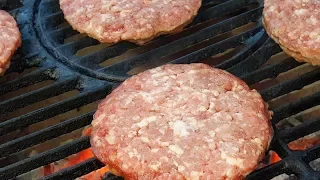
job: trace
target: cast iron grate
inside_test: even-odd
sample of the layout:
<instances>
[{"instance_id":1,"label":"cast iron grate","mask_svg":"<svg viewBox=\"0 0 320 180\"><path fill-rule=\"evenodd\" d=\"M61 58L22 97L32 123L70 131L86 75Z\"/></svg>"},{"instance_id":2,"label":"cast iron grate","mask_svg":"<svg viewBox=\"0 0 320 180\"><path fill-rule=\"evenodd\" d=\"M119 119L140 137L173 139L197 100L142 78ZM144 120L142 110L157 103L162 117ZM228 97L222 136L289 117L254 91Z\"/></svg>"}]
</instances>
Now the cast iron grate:
<instances>
[{"instance_id":1,"label":"cast iron grate","mask_svg":"<svg viewBox=\"0 0 320 180\"><path fill-rule=\"evenodd\" d=\"M130 76L129 71L139 66L157 62L157 65L167 63L189 63L198 61L223 52L228 49L237 47L242 44L246 45L238 53L238 55L226 62L220 63L218 67L229 68L238 63L245 60L248 55L255 51L267 39L262 30L260 20L263 7L260 0L242 0L214 1L204 0L203 5L198 15L194 20L192 24L182 32L174 35L161 37L144 46L140 47L128 42L123 42L115 44L85 55L77 55L78 52L88 47L100 44L99 42L86 36L71 41L65 42L63 40L79 34L68 24L60 25L65 23L62 11L59 8L58 0L45 0L37 3L39 9L36 18L36 25L40 40L49 52L59 60L68 66L88 75L96 78L117 81L121 81ZM256 25L249 28L240 33L236 34L217 42L208 43L209 40L219 35L223 34L252 23L256 23ZM120 62L112 63L112 59L128 52L140 51L143 49L148 49L148 51L140 52L133 56L125 57L121 58ZM193 48L193 53L183 53L174 59L164 60L165 57L178 53L189 48ZM106 66L100 65L107 62ZM201 47L203 43L208 45ZM250 63L259 63L255 61Z\"/></svg>"},{"instance_id":2,"label":"cast iron grate","mask_svg":"<svg viewBox=\"0 0 320 180\"><path fill-rule=\"evenodd\" d=\"M57 0L30 1L25 0L22 5L14 1L6 1L3 7L17 18L23 37L23 46L19 51L5 77L0 78L0 97L17 90L26 87L48 80L55 81L51 84L29 92L22 95L0 101L0 114L5 114L71 90L78 90L79 94L53 104L42 107L20 116L0 121L0 136L19 130L98 100L103 98L118 84L110 82L91 78L94 77L116 81L126 79L128 70L142 63L162 56L165 51L176 48L184 48L190 45L176 46L171 46L175 41L171 43L165 43L161 46L108 67L95 69L94 60L100 61L99 57L112 52L115 57L130 48L122 46L129 43L121 43L85 56L81 62L91 62L85 65L73 63L74 52L61 50L71 48L88 46L93 40L75 41L60 48L51 48L46 42L54 43L52 36L45 33L63 34L62 39L74 32L68 27L51 31L43 30L41 26L33 27L41 22L46 26L53 28L63 21L63 16L60 22L55 21L61 14L57 5ZM172 63L186 63L202 60L236 46L243 46L240 50L216 66L229 71L245 80L250 85L269 79L274 79L284 73L305 65L290 58L275 64L268 64L270 56L281 52L280 48L268 38L258 23L256 27L232 37L213 44L207 44L198 50L190 52L175 59ZM317 118L306 121L302 124L289 129L283 129L276 127L277 123L286 118L314 107L320 105L320 93L318 91L302 98L275 108L272 123L275 128L275 135L270 148L281 156L281 161L251 173L246 179L269 179L283 173L294 174L300 179L320 179L320 173L313 170L308 163L320 157L320 145L304 151L293 151L288 148L288 143L304 136L320 130L320 120ZM91 123L93 112L89 112L64 121L1 144L0 149L0 160L86 126ZM84 136L62 145L10 164L0 168L0 179L11 179L37 168L67 157L90 147L89 137ZM317 67L305 73L300 76L291 79L278 82L260 91L266 101L272 100L310 85L319 82L320 71ZM74 179L104 166L96 158L92 158L75 165L45 177L42 179ZM209 9L202 11L197 21L202 22L208 17L214 17L222 12L228 12L256 1L247 1L243 0L235 1L219 1L220 4L211 7L211 1L207 0L203 2L208 5ZM259 4L258 7L231 18L221 21L219 26L215 25L215 29L221 25L222 29L231 25L233 29L238 21L248 18L245 23L260 19L262 8ZM13 72L24 72L33 67L38 68L11 80L4 80ZM47 18L47 22L40 21L48 16L40 15L45 10L53 19ZM121 178L108 174L103 178L108 180ZM169 37L163 37L155 41L161 41ZM77 72L71 70L63 64L77 70ZM217 34L222 32L219 30L213 30ZM59 54L64 55L67 59L61 58ZM92 76L90 77L78 73L79 72ZM59 47L56 43L53 47ZM69 56L64 53L70 53Z\"/></svg>"},{"instance_id":3,"label":"cast iron grate","mask_svg":"<svg viewBox=\"0 0 320 180\"><path fill-rule=\"evenodd\" d=\"M283 173L294 174L300 179L320 179L320 173L313 170L308 163L320 157L320 145L304 151L294 151L290 149L287 144L292 141L300 138L320 130L320 119L316 118L308 120L302 124L289 129L280 129L275 126L279 121L313 107L319 105L320 92L317 92L309 96L304 97L294 102L288 103L274 109L272 109L275 114L272 123L275 129L275 134L270 149L278 153L282 159L280 162L265 167L250 174L246 179L271 179L274 177ZM260 92L266 101L277 98L285 94L295 91L320 80L319 76L320 72L319 68L318 68L291 80L281 82L270 87L262 90ZM300 66L303 66L303 63L299 63L291 58L289 58L277 64L271 64L245 75L241 76L248 84L253 84L265 79L277 77L280 74ZM74 178L102 167L104 166L94 157L75 166L68 168L44 178L45 179L62 179L71 177ZM279 47L275 46L270 40L270 47L274 47L271 49L265 48L263 50L277 52ZM83 142L87 142L87 148L90 147L89 142L89 138L83 138ZM108 175L104 179L117 179L116 177Z\"/></svg>"}]
</instances>

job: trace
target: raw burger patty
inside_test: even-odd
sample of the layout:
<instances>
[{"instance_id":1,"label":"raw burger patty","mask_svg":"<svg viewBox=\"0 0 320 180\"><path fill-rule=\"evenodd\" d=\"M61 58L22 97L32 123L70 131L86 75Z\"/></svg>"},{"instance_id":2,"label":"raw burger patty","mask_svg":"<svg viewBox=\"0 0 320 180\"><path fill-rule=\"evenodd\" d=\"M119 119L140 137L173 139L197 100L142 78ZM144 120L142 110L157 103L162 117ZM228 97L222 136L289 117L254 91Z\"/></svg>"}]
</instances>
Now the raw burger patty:
<instances>
[{"instance_id":1,"label":"raw burger patty","mask_svg":"<svg viewBox=\"0 0 320 180\"><path fill-rule=\"evenodd\" d=\"M318 0L265 0L264 3L263 22L266 30L270 37L276 41L286 53L293 57L298 61L305 61L310 63L314 65L320 65L320 1Z\"/></svg>"},{"instance_id":2,"label":"raw burger patty","mask_svg":"<svg viewBox=\"0 0 320 180\"><path fill-rule=\"evenodd\" d=\"M252 90L241 80L225 71L213 68L203 64L191 64L189 65L167 65L143 72L127 80L112 92L99 106L92 123L93 129L91 139L94 154L104 163L109 165L114 173L122 176L126 179L148 180L152 179L165 180L181 179L193 180L202 179L206 180L239 179L251 172L255 168L267 149L272 135L272 130L270 124L270 114L263 100L256 90Z\"/></svg>"},{"instance_id":3,"label":"raw burger patty","mask_svg":"<svg viewBox=\"0 0 320 180\"><path fill-rule=\"evenodd\" d=\"M17 48L21 46L21 36L16 22L14 18L8 13L6 11L0 10L0 75L4 74L5 70L9 68L12 55L13 55Z\"/></svg>"},{"instance_id":4,"label":"raw burger patty","mask_svg":"<svg viewBox=\"0 0 320 180\"><path fill-rule=\"evenodd\" d=\"M60 6L64 14L65 18L71 25L75 29L82 33L86 33L91 37L103 42L110 43L115 43L124 40L130 41L138 44L142 44L151 39L162 34L166 34L176 30L179 30L189 23L197 13L201 5L201 0L60 0Z\"/></svg>"}]
</instances>

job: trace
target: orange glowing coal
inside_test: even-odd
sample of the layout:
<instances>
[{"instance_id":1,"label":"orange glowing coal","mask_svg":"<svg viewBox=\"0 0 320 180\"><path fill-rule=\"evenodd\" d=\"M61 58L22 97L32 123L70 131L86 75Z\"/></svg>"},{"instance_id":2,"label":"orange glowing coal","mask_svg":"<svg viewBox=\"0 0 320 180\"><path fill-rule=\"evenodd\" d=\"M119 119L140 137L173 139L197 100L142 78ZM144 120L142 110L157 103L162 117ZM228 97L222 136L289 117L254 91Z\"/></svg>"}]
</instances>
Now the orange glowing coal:
<instances>
[{"instance_id":1,"label":"orange glowing coal","mask_svg":"<svg viewBox=\"0 0 320 180\"><path fill-rule=\"evenodd\" d=\"M291 150L304 150L312 147L316 145L320 144L320 138L318 137L313 137L311 138L302 138L289 143L288 145Z\"/></svg>"},{"instance_id":2,"label":"orange glowing coal","mask_svg":"<svg viewBox=\"0 0 320 180\"><path fill-rule=\"evenodd\" d=\"M320 144L320 138L318 137L313 137L311 138L303 138L293 141L288 144L288 147L292 150L298 150L302 151L312 147L316 145ZM277 153L273 151L270 151L270 156L269 163L272 164L277 162L281 160L281 159Z\"/></svg>"},{"instance_id":3,"label":"orange glowing coal","mask_svg":"<svg viewBox=\"0 0 320 180\"><path fill-rule=\"evenodd\" d=\"M94 157L94 155L90 147L78 153L66 158L65 159L58 162L52 163L44 167L44 172L43 172L45 176L59 171L60 170L73 166L90 158ZM103 167L103 168L97 170L83 176L79 179L86 180L100 180L103 175L108 171L107 167ZM85 128L82 132L82 136L89 136L91 133L92 128L90 126L89 128Z\"/></svg>"},{"instance_id":4,"label":"orange glowing coal","mask_svg":"<svg viewBox=\"0 0 320 180\"><path fill-rule=\"evenodd\" d=\"M281 159L277 153L273 151L271 151L269 152L270 156L269 163L272 164L277 162L281 160Z\"/></svg>"}]
</instances>

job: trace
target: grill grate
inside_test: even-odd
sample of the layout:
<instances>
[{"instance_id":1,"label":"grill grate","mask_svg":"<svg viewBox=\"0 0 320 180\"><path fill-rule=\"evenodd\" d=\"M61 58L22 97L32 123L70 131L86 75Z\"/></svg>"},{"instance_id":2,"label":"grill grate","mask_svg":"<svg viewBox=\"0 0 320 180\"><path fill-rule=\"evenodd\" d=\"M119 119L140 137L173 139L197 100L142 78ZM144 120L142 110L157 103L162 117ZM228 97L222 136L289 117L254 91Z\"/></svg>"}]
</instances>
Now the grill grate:
<instances>
[{"instance_id":1,"label":"grill grate","mask_svg":"<svg viewBox=\"0 0 320 180\"><path fill-rule=\"evenodd\" d=\"M270 57L281 52L280 47L270 40L262 28L260 21L262 9L261 1L253 0L241 0L217 1L203 0L203 6L199 14L191 25L183 32L173 35L161 37L142 47L125 42L113 45L109 45L84 55L77 55L78 52L90 46L99 44L96 40L83 36L74 40L66 41L65 39L80 35L64 22L63 15L59 7L58 0L26 0L21 3L17 0L0 2L0 7L10 11L17 19L23 38L23 46L18 52L5 76L0 78L0 114L7 114L49 98L55 97L66 92L76 90L80 93L50 105L46 105L17 117L9 118L0 121L0 133L1 137L97 101L105 97L112 89L118 85L115 81L121 81L130 76L129 72L140 66L147 64L146 68L166 63L179 63L202 62L206 59L230 49L237 49L223 61L212 65L226 70L240 77L249 84L253 86L258 83L277 78L283 74L306 65L289 58L277 63L270 63ZM300 99L272 108L274 115L272 122L275 129L275 134L270 149L278 153L283 160L251 173L246 179L270 179L282 173L295 174L298 178L307 180L320 179L320 173L315 171L309 166L310 162L320 157L320 145L303 151L293 151L286 145L290 142L320 130L320 122L319 118L310 119L297 126L287 129L276 126L285 119L320 105L320 92L315 92ZM91 123L93 112L86 112L36 131L0 144L0 160L4 159L52 140L86 126ZM0 179L10 179L40 167L65 158L90 147L89 137L84 136L24 159L11 163L0 168ZM302 89L309 85L319 82L320 71L317 67L312 70L304 73L300 76L278 82L259 90L265 100L270 101ZM73 166L69 167L45 177L42 179L74 179L104 166L95 158L91 158ZM7 94L36 84L51 79L53 83L12 98L2 98ZM122 179L106 173L104 180ZM16 78L5 80L12 74L18 72L23 74ZM121 57L106 65L102 64L117 57ZM238 32L239 27L248 27ZM26 73L32 67L38 68ZM153 60L157 63L149 65Z\"/></svg>"},{"instance_id":2,"label":"grill grate","mask_svg":"<svg viewBox=\"0 0 320 180\"><path fill-rule=\"evenodd\" d=\"M151 50L136 55L131 57L121 59L121 62L110 64L105 67L99 65L108 59L122 54L132 49L132 51L141 49L142 48L128 42L122 42L84 56L77 56L76 53L82 49L99 44L99 42L86 36L64 44L63 40L77 34L69 25L58 28L54 28L58 25L64 22L63 13L57 7L57 1L43 1L38 3L39 9L36 22L37 29L41 42L47 50L63 63L85 74L96 78L114 81L122 81L128 77L128 72L134 68L173 54L202 43L220 34L228 32L245 25L255 22L259 22L262 11L262 5L256 0L233 0L225 2L220 2L220 4L214 4L209 1L203 1L204 4L198 15L188 29L177 35L165 36L154 41L142 47L143 48L151 48ZM188 63L201 60L225 51L226 50L241 45L245 40L246 46L237 57L222 65L226 68L236 64L245 59L246 55L254 52L257 48L256 44L260 39L263 34L260 22L255 27L249 29L242 33L221 41L202 48L191 53L184 54L180 57L167 61L171 63ZM209 21L217 21L218 18L222 19L215 23ZM262 40L266 40L265 36Z\"/></svg>"}]
</instances>

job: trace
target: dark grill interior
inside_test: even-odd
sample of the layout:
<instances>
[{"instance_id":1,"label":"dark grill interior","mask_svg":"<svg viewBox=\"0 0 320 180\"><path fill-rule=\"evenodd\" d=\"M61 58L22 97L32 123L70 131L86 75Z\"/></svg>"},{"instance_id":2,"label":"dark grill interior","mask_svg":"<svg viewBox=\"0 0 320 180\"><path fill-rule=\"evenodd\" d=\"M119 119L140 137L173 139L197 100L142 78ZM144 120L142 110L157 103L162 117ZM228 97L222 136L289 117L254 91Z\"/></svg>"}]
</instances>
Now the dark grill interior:
<instances>
[{"instance_id":1,"label":"dark grill interior","mask_svg":"<svg viewBox=\"0 0 320 180\"><path fill-rule=\"evenodd\" d=\"M67 157L90 147L89 136L69 135L78 132L91 123L93 113L99 100L105 97L120 82L131 75L152 67L167 63L180 63L203 62L228 71L240 77L253 87L257 88L274 112L272 121L275 133L270 149L278 153L282 160L251 173L246 179L270 179L283 173L307 180L320 179L320 172L314 170L308 163L320 158L320 146L317 145L304 151L295 151L288 148L288 143L320 130L320 119L313 114L320 103L320 93L319 88L320 68L297 62L284 55L276 44L268 38L261 25L261 16L263 5L260 0L221 0L215 1L203 0L203 6L192 24L181 33L161 37L141 47L125 42L113 45L109 44L102 44L84 35L80 35L65 22L57 0L26 0L21 3L17 0L0 1L0 7L10 12L17 19L23 39L23 45L12 60L12 64L4 77L0 77L0 179L23 178L23 174ZM97 159L92 158L47 176L42 179L74 179L104 166ZM47 146L32 156L30 152L40 146ZM289 123L292 118L302 122L296 127ZM108 180L121 178L106 173L104 179ZM53 142L66 140L73 139L63 144Z\"/></svg>"}]
</instances>

